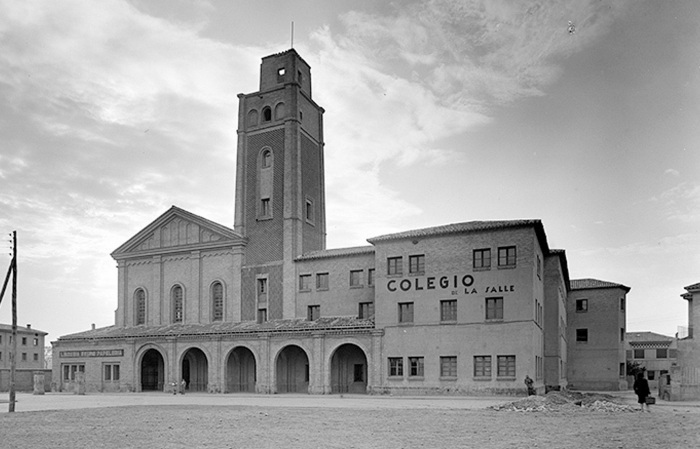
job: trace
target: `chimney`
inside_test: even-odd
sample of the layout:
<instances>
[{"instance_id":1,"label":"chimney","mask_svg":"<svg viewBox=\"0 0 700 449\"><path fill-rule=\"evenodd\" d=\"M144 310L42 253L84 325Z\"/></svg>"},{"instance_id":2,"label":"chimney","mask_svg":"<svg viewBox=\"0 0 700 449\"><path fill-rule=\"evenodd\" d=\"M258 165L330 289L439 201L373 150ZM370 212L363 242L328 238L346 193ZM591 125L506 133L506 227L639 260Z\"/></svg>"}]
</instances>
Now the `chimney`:
<instances>
[{"instance_id":1,"label":"chimney","mask_svg":"<svg viewBox=\"0 0 700 449\"><path fill-rule=\"evenodd\" d=\"M95 323L91 323L93 324L91 326L92 330L95 330Z\"/></svg>"},{"instance_id":2,"label":"chimney","mask_svg":"<svg viewBox=\"0 0 700 449\"><path fill-rule=\"evenodd\" d=\"M27 324L26 327L27 329L31 329L31 324Z\"/></svg>"}]
</instances>

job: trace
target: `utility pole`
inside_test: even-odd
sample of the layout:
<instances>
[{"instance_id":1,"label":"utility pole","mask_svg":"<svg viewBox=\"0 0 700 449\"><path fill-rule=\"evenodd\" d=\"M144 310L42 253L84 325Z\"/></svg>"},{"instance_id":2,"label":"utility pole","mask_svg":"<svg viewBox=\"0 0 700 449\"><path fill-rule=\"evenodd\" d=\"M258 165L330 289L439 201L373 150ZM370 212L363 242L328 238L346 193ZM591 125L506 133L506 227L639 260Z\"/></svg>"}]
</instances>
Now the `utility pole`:
<instances>
[{"instance_id":1,"label":"utility pole","mask_svg":"<svg viewBox=\"0 0 700 449\"><path fill-rule=\"evenodd\" d=\"M16 363L17 343L17 303L16 299L17 293L17 241L16 230L12 234L12 257L8 271L0 293L0 304L4 295L10 276L12 274L12 325L10 361L11 365L10 370L9 397L9 412L14 412L16 399L15 392Z\"/></svg>"}]
</instances>

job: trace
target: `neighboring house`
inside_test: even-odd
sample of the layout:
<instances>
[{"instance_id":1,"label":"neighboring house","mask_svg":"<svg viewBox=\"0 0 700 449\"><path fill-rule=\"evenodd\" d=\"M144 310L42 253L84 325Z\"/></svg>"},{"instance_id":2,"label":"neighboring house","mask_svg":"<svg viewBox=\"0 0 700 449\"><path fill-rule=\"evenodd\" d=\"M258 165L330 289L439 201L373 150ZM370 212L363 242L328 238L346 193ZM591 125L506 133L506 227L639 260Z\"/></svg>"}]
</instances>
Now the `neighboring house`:
<instances>
[{"instance_id":1,"label":"neighboring house","mask_svg":"<svg viewBox=\"0 0 700 449\"><path fill-rule=\"evenodd\" d=\"M685 287L686 292L680 296L687 301L688 309L688 326L681 328L677 336L677 365L671 369L667 390L668 397L672 400L700 400L700 338L698 338L698 329L700 329L700 282Z\"/></svg>"},{"instance_id":2,"label":"neighboring house","mask_svg":"<svg viewBox=\"0 0 700 449\"><path fill-rule=\"evenodd\" d=\"M670 372L672 366L676 365L677 351L676 338L651 332L628 332L626 335L627 339L626 343L626 357L628 362L637 362L639 366L645 368L646 376L649 382L650 387L654 392L658 387L658 381L661 376ZM628 382L629 388L634 379L629 378Z\"/></svg>"},{"instance_id":3,"label":"neighboring house","mask_svg":"<svg viewBox=\"0 0 700 449\"><path fill-rule=\"evenodd\" d=\"M567 307L568 327L568 357L569 361L568 378L569 388L581 390L622 390L627 388L625 347L626 325L626 296L630 288L621 284L592 279L571 280L571 290L568 297Z\"/></svg>"},{"instance_id":4,"label":"neighboring house","mask_svg":"<svg viewBox=\"0 0 700 449\"><path fill-rule=\"evenodd\" d=\"M32 329L30 324L25 327L18 326L16 332L17 339L15 367L16 371L15 386L18 391L31 391L33 387L33 371L44 371L44 343L47 333L36 329ZM8 391L10 382L11 359L10 357L13 346L12 331L12 325L0 324L0 391ZM51 378L48 370L46 385L50 385Z\"/></svg>"}]
</instances>

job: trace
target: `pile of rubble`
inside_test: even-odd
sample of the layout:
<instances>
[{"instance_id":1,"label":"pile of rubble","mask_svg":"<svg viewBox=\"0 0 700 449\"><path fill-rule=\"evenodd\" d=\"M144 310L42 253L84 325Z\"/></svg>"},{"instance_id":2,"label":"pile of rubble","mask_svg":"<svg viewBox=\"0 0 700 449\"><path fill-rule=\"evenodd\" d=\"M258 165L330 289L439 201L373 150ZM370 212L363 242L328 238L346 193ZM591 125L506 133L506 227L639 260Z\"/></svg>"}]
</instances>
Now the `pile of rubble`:
<instances>
[{"instance_id":1,"label":"pile of rubble","mask_svg":"<svg viewBox=\"0 0 700 449\"><path fill-rule=\"evenodd\" d=\"M557 412L569 410L575 411L578 410L597 411L614 413L623 412L633 412L637 410L636 408L623 404L613 396L604 394L569 392L560 392L552 391L543 396L532 396L508 403L496 405L488 408L498 411L539 412Z\"/></svg>"}]
</instances>

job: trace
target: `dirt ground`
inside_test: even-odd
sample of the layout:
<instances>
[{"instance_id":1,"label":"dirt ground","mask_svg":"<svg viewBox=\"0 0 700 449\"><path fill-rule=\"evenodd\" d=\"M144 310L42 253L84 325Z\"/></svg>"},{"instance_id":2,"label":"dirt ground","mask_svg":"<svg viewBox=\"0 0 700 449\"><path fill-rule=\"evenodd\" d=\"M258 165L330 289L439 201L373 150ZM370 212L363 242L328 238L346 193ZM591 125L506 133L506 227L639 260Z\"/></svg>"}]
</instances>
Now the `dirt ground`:
<instances>
[{"instance_id":1,"label":"dirt ground","mask_svg":"<svg viewBox=\"0 0 700 449\"><path fill-rule=\"evenodd\" d=\"M0 448L330 448L575 448L700 448L700 407L655 406L650 413L634 411L630 405L588 401L591 407L575 406L563 400L533 398L510 402L506 398L500 406L475 409L397 407L393 408L375 408L369 400L367 408L309 407L218 405L146 405L0 414Z\"/></svg>"}]
</instances>

